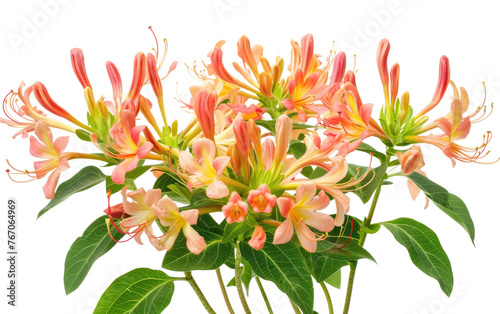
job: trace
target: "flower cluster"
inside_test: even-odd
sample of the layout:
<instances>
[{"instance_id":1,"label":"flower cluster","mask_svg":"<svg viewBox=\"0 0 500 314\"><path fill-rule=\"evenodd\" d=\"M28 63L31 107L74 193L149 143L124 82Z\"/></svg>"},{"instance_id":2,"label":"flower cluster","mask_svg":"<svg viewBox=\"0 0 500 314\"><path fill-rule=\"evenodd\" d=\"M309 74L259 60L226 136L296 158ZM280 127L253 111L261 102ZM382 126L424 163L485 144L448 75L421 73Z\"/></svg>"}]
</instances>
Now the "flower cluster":
<instances>
[{"instance_id":1,"label":"flower cluster","mask_svg":"<svg viewBox=\"0 0 500 314\"><path fill-rule=\"evenodd\" d=\"M282 244L291 241L298 243L308 252L316 252L320 241L329 241L329 233L342 226L350 207L350 198L345 194L371 183L373 171L352 171L346 159L369 138L379 139L387 150L380 162L401 167L401 174L408 175L415 171L423 174L424 159L419 144L438 146L452 162L483 162L492 135L489 131L481 144L471 148L456 143L468 136L472 125L489 116L485 103L468 115L469 99L464 88L457 89L450 77L449 59L444 56L440 59L438 84L430 103L414 115L407 91L398 97L400 67L397 63L388 71L387 61L390 47L388 40L382 40L377 51L377 63L385 99L378 121L372 116L374 104L363 102L354 71L346 70L346 56L344 52L330 53L324 61L314 50L313 35L307 34L299 42L291 40L291 60L287 66L280 56L273 65L265 56L263 46L251 44L245 35L236 43L241 63L234 62L231 71L223 59L223 42L218 42L210 52L202 70L195 65L187 70L201 82L190 88L191 99L181 103L193 118L181 131L177 121L168 122L163 92L164 79L176 68L176 61L160 76L166 54L138 53L133 60L133 76L129 92L124 94L120 72L111 61L106 66L113 91L112 97L97 99L87 74L82 49L73 49L70 54L73 70L84 91L84 100L88 107L87 122L77 118L52 99L45 85L39 82L27 87L23 82L17 92L10 91L3 103L5 116L0 122L21 130L13 135L29 138L31 155L42 160L34 162L34 171L9 169L10 178L25 174L31 181L50 175L43 189L46 198L53 198L61 173L70 167L70 160L82 158L103 162L114 167L110 177L114 185L123 185L121 202L105 210L113 228L142 244L141 236L145 234L156 249L169 251L175 244L181 231L191 252L198 255L208 246L197 223L201 216L221 212L225 219L224 226L238 230L236 226L245 226L237 236L237 241L245 241L258 251L267 243ZM157 179L168 183L150 189L136 188L128 176L139 166L148 167ZM65 152L69 136L54 139L52 131L71 133L96 145L96 153ZM453 91L448 114L430 122L428 113L442 102L449 85ZM146 84L151 86L156 99L148 99L142 91ZM409 182L412 198L418 194L418 187Z\"/></svg>"}]
</instances>

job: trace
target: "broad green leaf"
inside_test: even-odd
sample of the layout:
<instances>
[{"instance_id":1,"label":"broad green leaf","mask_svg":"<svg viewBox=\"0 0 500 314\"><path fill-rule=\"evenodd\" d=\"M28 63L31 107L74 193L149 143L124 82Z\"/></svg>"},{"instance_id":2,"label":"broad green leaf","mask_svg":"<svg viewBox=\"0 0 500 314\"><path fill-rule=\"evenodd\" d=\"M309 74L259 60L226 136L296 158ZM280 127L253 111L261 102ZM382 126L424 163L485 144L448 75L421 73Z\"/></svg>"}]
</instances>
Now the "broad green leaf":
<instances>
[{"instance_id":1,"label":"broad green leaf","mask_svg":"<svg viewBox=\"0 0 500 314\"><path fill-rule=\"evenodd\" d=\"M312 280L306 264L302 255L298 248L292 243L288 243L277 245L272 244L272 235L268 235L266 243L262 249L256 250L244 242L240 242L241 253L244 259L246 259L256 275L266 280L274 282L279 289L288 295L289 298L301 309L304 314L308 314L313 313L313 309L314 293Z\"/></svg>"},{"instance_id":2,"label":"broad green leaf","mask_svg":"<svg viewBox=\"0 0 500 314\"><path fill-rule=\"evenodd\" d=\"M338 271L324 281L325 282L334 287L338 289L342 288L341 287L341 270Z\"/></svg>"},{"instance_id":3,"label":"broad green leaf","mask_svg":"<svg viewBox=\"0 0 500 314\"><path fill-rule=\"evenodd\" d=\"M94 311L95 314L107 314L112 313L129 314L141 314L145 313L152 314L160 314L169 304L174 292L174 280L162 271L145 268L137 268L117 278L106 290L101 297Z\"/></svg>"},{"instance_id":4,"label":"broad green leaf","mask_svg":"<svg viewBox=\"0 0 500 314\"><path fill-rule=\"evenodd\" d=\"M125 186L129 186L129 190L135 190L136 188L134 181L136 179L139 177L151 168L151 166L140 166L126 173L125 178L125 183L121 184L117 184L113 182L110 176L109 175L106 179L106 191L107 193L110 189L112 194L113 194L122 190Z\"/></svg>"},{"instance_id":5,"label":"broad green leaf","mask_svg":"<svg viewBox=\"0 0 500 314\"><path fill-rule=\"evenodd\" d=\"M123 235L111 226L110 229L113 238L110 237L106 223L107 215L104 215L95 220L84 232L82 236L76 239L69 250L65 260L64 281L66 294L69 294L78 288L85 278L95 261L110 250Z\"/></svg>"},{"instance_id":6,"label":"broad green leaf","mask_svg":"<svg viewBox=\"0 0 500 314\"><path fill-rule=\"evenodd\" d=\"M199 215L195 228L201 228L205 230L216 234L222 236L224 231L220 224L217 223L210 214Z\"/></svg>"},{"instance_id":7,"label":"broad green leaf","mask_svg":"<svg viewBox=\"0 0 500 314\"><path fill-rule=\"evenodd\" d=\"M362 181L353 187L357 189L353 192L362 200L363 203L367 203L371 198L371 197L380 183L386 176L387 164L383 163L378 167L369 169L370 171ZM353 178L359 178L367 172L369 167L360 166L352 164L349 164L349 168L348 173L344 179L340 182L346 182Z\"/></svg>"},{"instance_id":8,"label":"broad green leaf","mask_svg":"<svg viewBox=\"0 0 500 314\"><path fill-rule=\"evenodd\" d=\"M412 262L422 271L431 277L436 279L439 283L443 292L449 297L453 288L453 275L451 265L447 255L443 249L437 236L431 229L421 223L409 218L400 218L392 221L380 223L392 233L396 240L408 250Z\"/></svg>"},{"instance_id":9,"label":"broad green leaf","mask_svg":"<svg viewBox=\"0 0 500 314\"><path fill-rule=\"evenodd\" d=\"M165 255L162 265L163 268L174 271L212 270L221 266L228 258L233 249L230 243L222 243L222 236L208 231L201 228L196 228L196 230L204 239L207 245L207 246L198 256L190 252L186 245L186 240L183 234L181 233L173 246Z\"/></svg>"},{"instance_id":10,"label":"broad green leaf","mask_svg":"<svg viewBox=\"0 0 500 314\"><path fill-rule=\"evenodd\" d=\"M317 282L325 281L330 277L337 272L343 267L348 265L348 261L337 259L336 256L337 255L320 252L310 253L304 250L303 253L306 263L310 270L310 272Z\"/></svg>"},{"instance_id":11,"label":"broad green leaf","mask_svg":"<svg viewBox=\"0 0 500 314\"><path fill-rule=\"evenodd\" d=\"M87 166L81 170L70 179L60 184L55 193L54 197L39 213L37 218L41 217L43 214L52 208L61 203L74 194L88 189L104 181L106 177L97 167L93 166Z\"/></svg>"},{"instance_id":12,"label":"broad green leaf","mask_svg":"<svg viewBox=\"0 0 500 314\"><path fill-rule=\"evenodd\" d=\"M187 187L180 185L174 184L172 184L168 186L168 189L174 193L175 193L185 201L182 203L186 203L189 204L191 199L192 194Z\"/></svg>"},{"instance_id":13,"label":"broad green leaf","mask_svg":"<svg viewBox=\"0 0 500 314\"><path fill-rule=\"evenodd\" d=\"M424 176L414 171L412 174L405 176L415 183L436 206L449 216L464 228L469 235L474 244L475 232L475 227L469 212L464 202L457 196L448 192L447 190Z\"/></svg>"}]
</instances>

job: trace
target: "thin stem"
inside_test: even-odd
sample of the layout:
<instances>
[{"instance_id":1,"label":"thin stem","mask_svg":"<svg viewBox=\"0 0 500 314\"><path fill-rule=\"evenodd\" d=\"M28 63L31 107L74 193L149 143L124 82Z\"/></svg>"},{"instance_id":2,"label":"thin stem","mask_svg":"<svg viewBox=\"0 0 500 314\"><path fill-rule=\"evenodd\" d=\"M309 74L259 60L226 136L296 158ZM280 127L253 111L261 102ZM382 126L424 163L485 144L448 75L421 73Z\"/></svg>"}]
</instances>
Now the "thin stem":
<instances>
[{"instance_id":1,"label":"thin stem","mask_svg":"<svg viewBox=\"0 0 500 314\"><path fill-rule=\"evenodd\" d=\"M295 314L301 314L300 309L293 303L291 299L290 298L290 302L294 311Z\"/></svg>"},{"instance_id":2,"label":"thin stem","mask_svg":"<svg viewBox=\"0 0 500 314\"><path fill-rule=\"evenodd\" d=\"M358 243L361 246L363 246L365 242L367 234L364 229L370 226L374 213L380 194L382 186L384 180L381 180L375 192L371 205L369 213L367 217L364 221L361 229L360 236ZM350 262L350 272L349 276L348 285L344 307L343 314L348 314L349 310L352 293L354 281L355 274L357 265L357 262Z\"/></svg>"},{"instance_id":3,"label":"thin stem","mask_svg":"<svg viewBox=\"0 0 500 314\"><path fill-rule=\"evenodd\" d=\"M233 309L227 294L224 283L222 277L221 273L220 268L217 268L216 271L217 276L220 287L227 307L230 313L233 314L235 313Z\"/></svg>"},{"instance_id":4,"label":"thin stem","mask_svg":"<svg viewBox=\"0 0 500 314\"><path fill-rule=\"evenodd\" d=\"M237 241L236 246L235 267L235 282L240 300L244 310L246 314L250 314L251 312L250 310L244 294L241 279L242 274L241 261L241 253L239 247L239 241Z\"/></svg>"},{"instance_id":5,"label":"thin stem","mask_svg":"<svg viewBox=\"0 0 500 314\"><path fill-rule=\"evenodd\" d=\"M328 305L329 310L329 314L334 314L332 300L329 292L327 287L324 282L320 282L320 286L321 286L325 295Z\"/></svg>"},{"instance_id":6,"label":"thin stem","mask_svg":"<svg viewBox=\"0 0 500 314\"><path fill-rule=\"evenodd\" d=\"M346 299L344 307L343 314L347 314L349 312L350 302L352 294L353 286L355 275L356 267L357 263L355 262L351 262L350 264L349 262L350 268L350 270L348 282L348 286L346 294Z\"/></svg>"},{"instance_id":7,"label":"thin stem","mask_svg":"<svg viewBox=\"0 0 500 314\"><path fill-rule=\"evenodd\" d=\"M205 297L201 290L194 279L190 271L186 272L184 272L186 279L189 283L200 300L207 312L211 314L216 314L216 313L212 308Z\"/></svg>"},{"instance_id":8,"label":"thin stem","mask_svg":"<svg viewBox=\"0 0 500 314\"><path fill-rule=\"evenodd\" d=\"M273 312L269 301L261 282L260 278L257 275L255 278L260 291L266 304L266 306L269 312L269 314L273 314Z\"/></svg>"}]
</instances>

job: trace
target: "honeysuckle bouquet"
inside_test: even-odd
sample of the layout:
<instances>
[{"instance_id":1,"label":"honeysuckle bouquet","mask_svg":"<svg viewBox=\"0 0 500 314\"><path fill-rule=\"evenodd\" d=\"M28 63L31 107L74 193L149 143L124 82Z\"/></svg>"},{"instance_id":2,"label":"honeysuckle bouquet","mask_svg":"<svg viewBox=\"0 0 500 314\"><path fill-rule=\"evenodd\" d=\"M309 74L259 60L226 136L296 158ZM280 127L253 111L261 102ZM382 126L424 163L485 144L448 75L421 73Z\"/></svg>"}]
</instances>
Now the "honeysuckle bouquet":
<instances>
[{"instance_id":1,"label":"honeysuckle bouquet","mask_svg":"<svg viewBox=\"0 0 500 314\"><path fill-rule=\"evenodd\" d=\"M122 79L116 66L108 60L106 67L112 89L112 97L96 97L97 91L87 76L82 49L71 49L71 61L74 72L83 89L88 112L86 117L78 117L52 99L45 85L40 82L11 91L3 101L4 117L0 122L20 129L14 136L29 140L29 152L36 159L33 170L21 170L23 166L9 161L8 175L16 182L44 180L43 193L51 201L40 211L39 217L72 195L104 182L103 197L105 210L71 246L65 261L64 284L67 295L76 290L98 258L120 243L131 240L166 253L158 270L143 268L133 270L117 278L102 295L94 313L160 313L170 304L176 281L188 281L208 313L215 313L191 273L200 270L215 270L229 313L235 313L232 303L240 302L245 313L251 313L249 303L260 296L247 296L243 290L255 279L269 311L273 311L260 280L270 280L288 297L295 312L313 314L314 280L322 287L331 313L333 308L328 286L340 287L340 270L347 265L350 269L344 312L348 312L358 259L375 259L363 246L368 234L376 234L382 225L408 250L411 260L421 271L437 280L443 292L449 296L453 287L453 276L450 262L435 233L423 224L409 218L374 223L373 218L379 196L394 176L406 177L411 198L415 199L421 191L435 206L462 226L474 242L474 225L464 201L427 177L420 145L435 145L455 166L456 162L491 163L497 160L484 160L492 133L486 132L481 143L471 148L458 143L466 138L473 124L486 118L492 111L484 103L470 111L467 91L451 82L448 57L441 57L436 91L428 104L411 106L409 92L399 93L400 66L396 63L389 70L387 62L390 46L386 38L380 42L375 56L385 98L370 100L381 105L379 116L375 114L373 104L366 102L370 95L360 95L354 70L346 70L346 53L333 51L324 59L314 51L313 37L309 33L298 42L292 40L289 65L280 56L273 62L264 56L262 45L252 45L245 35L237 43L239 60L229 69L223 55L223 41L218 42L210 52L201 69L195 65L186 69L200 82L189 89L191 98L166 105L163 90L164 79L177 67L175 61L165 70L166 44L161 55L157 43L153 53L137 53L133 62L133 76L130 89L124 94ZM95 153L66 151L70 136L54 137L52 131L69 133L76 139L93 143ZM86 159L100 164L87 166L59 185L59 180L74 159ZM171 106L182 106L191 119L184 127L167 116ZM356 151L364 153L365 165L349 164L349 155ZM438 105L451 108L445 116L432 118L428 115ZM235 272L231 283L223 283L220 268ZM236 286L240 300L229 300L226 286ZM350 208L351 197L359 197L368 208ZM147 175L151 184L137 188L134 180ZM145 98L143 91L152 88L156 99ZM121 193L118 203L111 202L111 194ZM367 140L376 141L379 151L367 144Z\"/></svg>"}]
</instances>

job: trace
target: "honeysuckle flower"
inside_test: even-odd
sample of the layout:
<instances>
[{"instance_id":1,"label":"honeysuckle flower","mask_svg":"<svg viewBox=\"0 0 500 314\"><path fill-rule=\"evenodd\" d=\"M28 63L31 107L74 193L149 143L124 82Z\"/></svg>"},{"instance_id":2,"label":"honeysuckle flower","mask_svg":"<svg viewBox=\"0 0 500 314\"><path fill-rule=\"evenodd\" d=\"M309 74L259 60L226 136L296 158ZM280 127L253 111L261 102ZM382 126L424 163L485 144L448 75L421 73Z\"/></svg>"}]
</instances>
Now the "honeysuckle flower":
<instances>
[{"instance_id":1,"label":"honeysuckle flower","mask_svg":"<svg viewBox=\"0 0 500 314\"><path fill-rule=\"evenodd\" d=\"M196 224L198 217L198 209L186 210L179 212L177 205L167 196L165 195L157 203L152 206L153 211L162 215L158 215L159 222L164 226L169 227L168 231L161 237L150 237L149 240L158 250L170 250L174 244L181 230L186 238L186 246L192 253L198 255L207 247L203 237L190 225Z\"/></svg>"},{"instance_id":2,"label":"honeysuckle flower","mask_svg":"<svg viewBox=\"0 0 500 314\"><path fill-rule=\"evenodd\" d=\"M265 183L263 183L255 190L250 190L247 199L247 201L250 205L252 209L255 213L271 213L272 210L276 203L277 199L276 195L271 194L271 192Z\"/></svg>"},{"instance_id":3,"label":"honeysuckle flower","mask_svg":"<svg viewBox=\"0 0 500 314\"><path fill-rule=\"evenodd\" d=\"M340 83L344 75L346 67L346 55L344 52L340 52L336 54L334 59L333 64L332 74L330 80L330 85L336 84Z\"/></svg>"},{"instance_id":4,"label":"honeysuckle flower","mask_svg":"<svg viewBox=\"0 0 500 314\"><path fill-rule=\"evenodd\" d=\"M35 82L32 86L32 90L37 100L43 108L44 108L48 111L73 123L78 126L91 132L95 131L93 130L78 120L70 114L53 100L49 94L46 87L40 82Z\"/></svg>"},{"instance_id":5,"label":"honeysuckle flower","mask_svg":"<svg viewBox=\"0 0 500 314\"><path fill-rule=\"evenodd\" d=\"M125 174L137 167L137 163L152 150L153 146L150 142L146 142L140 145L140 134L147 126L135 126L135 114L128 110L122 110L119 121L114 124L110 131L112 141L109 141L109 146L117 152L117 154L109 153L116 157L123 160L116 167L111 176L114 183L119 184L123 184L125 181Z\"/></svg>"},{"instance_id":6,"label":"honeysuckle flower","mask_svg":"<svg viewBox=\"0 0 500 314\"><path fill-rule=\"evenodd\" d=\"M368 171L362 176L356 180L353 180L346 183L339 183L346 176L348 169L348 164L344 156L340 155L337 155L331 159L330 169L324 176L310 180L315 184L317 188L327 193L335 199L337 212L335 219L335 225L339 226L343 224L345 215L349 211L350 203L349 197L342 192L344 190L357 184L362 181L369 172Z\"/></svg>"},{"instance_id":7,"label":"honeysuckle flower","mask_svg":"<svg viewBox=\"0 0 500 314\"><path fill-rule=\"evenodd\" d=\"M262 144L263 148L263 152L262 150L264 168L265 170L269 170L272 166L274 160L275 154L275 144L270 138L266 138Z\"/></svg>"},{"instance_id":8,"label":"honeysuckle flower","mask_svg":"<svg viewBox=\"0 0 500 314\"><path fill-rule=\"evenodd\" d=\"M324 163L330 161L329 157L342 146L341 140L341 136L330 134L322 141L319 135L315 134L310 134L305 137L304 142L306 146L306 151L298 160L294 161L286 171L285 178L307 166L319 166L323 168L328 168ZM347 155L347 151L343 150L343 155Z\"/></svg>"},{"instance_id":9,"label":"honeysuckle flower","mask_svg":"<svg viewBox=\"0 0 500 314\"><path fill-rule=\"evenodd\" d=\"M208 139L214 141L215 131L215 110L217 103L218 98L216 92L209 92L205 89L201 89L196 93L194 103L194 110L204 136Z\"/></svg>"},{"instance_id":10,"label":"honeysuckle flower","mask_svg":"<svg viewBox=\"0 0 500 314\"><path fill-rule=\"evenodd\" d=\"M388 71L387 60L390 49L390 42L386 39L382 39L379 44L377 52L377 65L384 92L384 97L386 106L390 105L389 86L389 75Z\"/></svg>"},{"instance_id":11,"label":"honeysuckle flower","mask_svg":"<svg viewBox=\"0 0 500 314\"><path fill-rule=\"evenodd\" d=\"M224 42L219 42L209 54L211 64L207 66L209 72L215 74L217 78L221 80L226 87L222 88L227 92L222 92L221 96L238 86L241 90L237 93L257 100L261 97L272 99L276 96L272 95L276 87L279 86L281 77L284 67L284 63L283 59L278 57L276 63L272 67L269 62L263 55L263 50L262 46L258 45L251 46L249 39L245 36L242 36L237 43L238 55L243 60L243 67L236 63L232 63L235 69L248 83L248 84L236 78L229 73L222 62L223 53L221 48ZM258 69L260 64L263 70Z\"/></svg>"},{"instance_id":12,"label":"honeysuckle flower","mask_svg":"<svg viewBox=\"0 0 500 314\"><path fill-rule=\"evenodd\" d=\"M3 111L7 119L0 117L0 123L3 123L11 127L20 128L21 130L15 133L12 138L16 138L19 134L24 138L28 138L29 133L34 131L35 124L42 119L47 121L46 115L43 111L33 107L29 101L29 97L32 90L31 86L27 88L25 92L21 89L25 86L23 82L17 92L10 91L5 97L2 104ZM24 104L19 107L18 99ZM70 129L70 131L74 131L74 129Z\"/></svg>"},{"instance_id":13,"label":"honeysuckle flower","mask_svg":"<svg viewBox=\"0 0 500 314\"><path fill-rule=\"evenodd\" d=\"M318 112L318 108L314 106L314 102L322 99L329 90L329 86L325 84L327 79L327 71L330 65L329 62L325 68L319 68L320 63L316 55L314 55L314 42L311 34L307 34L301 39L300 54L296 47L298 44L292 41L293 50L292 51L292 57L295 52L295 63L292 59L291 76L286 87L290 97L289 99L283 99L281 102L284 107L290 110L296 110L300 121L304 122L308 119L304 109ZM336 73L332 73L335 79ZM326 108L319 111L320 112L326 110ZM337 67L337 71L342 70ZM300 65L297 64L299 59Z\"/></svg>"},{"instance_id":14,"label":"honeysuckle flower","mask_svg":"<svg viewBox=\"0 0 500 314\"><path fill-rule=\"evenodd\" d=\"M408 151L404 153L398 152L397 156L401 164L401 174L408 175L414 172L416 172L426 177L427 177L426 173L421 169L425 164L421 150L419 145L413 145ZM408 179L407 184L410 194L413 200L418 196L421 190L413 181ZM425 209L429 206L429 200L426 196L426 204L424 208Z\"/></svg>"},{"instance_id":15,"label":"honeysuckle flower","mask_svg":"<svg viewBox=\"0 0 500 314\"><path fill-rule=\"evenodd\" d=\"M264 230L261 226L257 225L255 228L251 238L248 243L250 246L256 250L260 250L264 245L266 240L266 234Z\"/></svg>"},{"instance_id":16,"label":"honeysuckle flower","mask_svg":"<svg viewBox=\"0 0 500 314\"><path fill-rule=\"evenodd\" d=\"M231 195L227 204L222 207L222 211L225 217L228 224L235 222L240 222L244 221L248 211L248 204L243 201L241 197L237 192L233 191Z\"/></svg>"},{"instance_id":17,"label":"honeysuckle flower","mask_svg":"<svg viewBox=\"0 0 500 314\"><path fill-rule=\"evenodd\" d=\"M125 233L132 235L136 242L142 245L141 237L144 231L149 238L155 238L152 225L157 218L162 215L162 212L153 208L161 199L161 189L151 189L147 191L142 188L127 193L128 185L122 189L121 193L123 198L123 210L129 217L120 222L120 226Z\"/></svg>"},{"instance_id":18,"label":"honeysuckle flower","mask_svg":"<svg viewBox=\"0 0 500 314\"><path fill-rule=\"evenodd\" d=\"M341 135L343 139L350 141L361 140L371 136L375 136L387 140L387 136L379 125L371 116L373 105L368 103L363 104L356 87L351 83L346 83L342 88L337 91L335 96L333 97L334 101L332 110L323 112L320 122L327 128L325 134Z\"/></svg>"},{"instance_id":19,"label":"honeysuckle flower","mask_svg":"<svg viewBox=\"0 0 500 314\"><path fill-rule=\"evenodd\" d=\"M238 103L234 105L228 103L228 107L236 114L241 113L241 116L246 120L258 120L262 119L262 117L266 110L265 108L261 108L256 106L254 103L247 107L245 104Z\"/></svg>"},{"instance_id":20,"label":"honeysuckle flower","mask_svg":"<svg viewBox=\"0 0 500 314\"><path fill-rule=\"evenodd\" d=\"M334 229L334 219L329 215L317 212L325 208L329 205L330 201L328 197L324 191L320 191L316 197L317 188L313 182L302 182L298 187L296 191L296 200L289 197L282 197L278 198L278 205L281 215L287 219L276 229L273 244L282 244L290 241L295 231L300 242L303 248L310 252L316 252L317 241L324 239L324 236L319 236L308 228L310 226L322 232L328 232Z\"/></svg>"},{"instance_id":21,"label":"honeysuckle flower","mask_svg":"<svg viewBox=\"0 0 500 314\"><path fill-rule=\"evenodd\" d=\"M78 48L73 48L70 53L73 70L78 79L80 83L84 89L88 87L92 89L92 87L89 81L85 67L84 56L82 49Z\"/></svg>"},{"instance_id":22,"label":"honeysuckle flower","mask_svg":"<svg viewBox=\"0 0 500 314\"><path fill-rule=\"evenodd\" d=\"M123 94L123 90L121 77L119 72L116 66L110 61L106 61L106 67L107 71L112 87L114 104L110 104L110 102L106 102L108 108L113 115L117 115L122 104Z\"/></svg>"},{"instance_id":23,"label":"honeysuckle flower","mask_svg":"<svg viewBox=\"0 0 500 314\"><path fill-rule=\"evenodd\" d=\"M449 84L450 80L450 67L448 58L446 56L442 56L440 60L439 69L439 76L438 81L434 95L430 103L415 116L415 118L419 118L434 108L440 102L444 95Z\"/></svg>"},{"instance_id":24,"label":"honeysuckle flower","mask_svg":"<svg viewBox=\"0 0 500 314\"><path fill-rule=\"evenodd\" d=\"M276 133L276 146L274 154L274 160L273 158L272 168L277 169L283 162L286 157L289 144L292 134L292 129L293 127L292 122L287 115L281 115L276 121L275 127Z\"/></svg>"},{"instance_id":25,"label":"honeysuckle flower","mask_svg":"<svg viewBox=\"0 0 500 314\"><path fill-rule=\"evenodd\" d=\"M456 166L456 161L482 163L480 160L487 156L490 151L486 151L487 146L491 140L492 134L488 131L483 137L483 142L474 148L460 145L455 142L457 141L466 138L470 130L472 123L478 122L483 120L487 117L482 116L476 119L472 120L475 115L482 111L484 104L478 108L475 112L463 118L464 106L461 100L456 97L458 92L455 92L455 96L452 99L450 113L436 120L428 126L424 126L414 132L419 135L410 134L404 138L411 143L425 143L433 145L441 149L445 155L451 160L453 166ZM422 135L423 132L433 129L437 127L442 130L445 134L438 134ZM464 89L465 94L462 98L466 103L465 107L468 107L468 98Z\"/></svg>"},{"instance_id":26,"label":"honeysuckle flower","mask_svg":"<svg viewBox=\"0 0 500 314\"><path fill-rule=\"evenodd\" d=\"M38 140L33 136L30 136L30 153L32 156L45 159L46 160L34 162L34 166L35 170L34 173L37 179L41 179L47 174L52 171L43 189L46 198L50 199L54 198L56 186L62 171L67 170L70 166L67 159L62 154L67 145L69 140L69 136L61 137L57 138L54 142L52 133L49 127L44 122L40 121L35 124L34 132Z\"/></svg>"},{"instance_id":27,"label":"honeysuckle flower","mask_svg":"<svg viewBox=\"0 0 500 314\"><path fill-rule=\"evenodd\" d=\"M195 157L190 153L182 150L179 155L179 162L182 169L189 174L188 179L187 177L189 190L193 188L207 187L206 193L209 198L221 198L226 196L230 193L227 187L219 178L223 173L231 158L227 156L222 156L215 158L215 146L214 142L206 138L199 138L194 141L192 147Z\"/></svg>"},{"instance_id":28,"label":"honeysuckle flower","mask_svg":"<svg viewBox=\"0 0 500 314\"><path fill-rule=\"evenodd\" d=\"M424 162L423 156L419 145L413 145L409 150L404 153L400 152L397 153L397 157L401 165L401 174L408 175L421 168Z\"/></svg>"}]
</instances>

